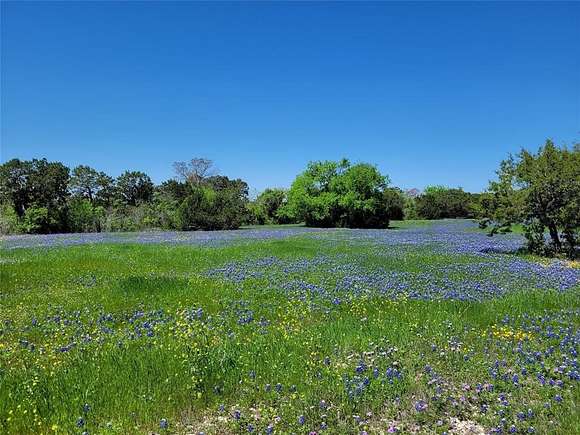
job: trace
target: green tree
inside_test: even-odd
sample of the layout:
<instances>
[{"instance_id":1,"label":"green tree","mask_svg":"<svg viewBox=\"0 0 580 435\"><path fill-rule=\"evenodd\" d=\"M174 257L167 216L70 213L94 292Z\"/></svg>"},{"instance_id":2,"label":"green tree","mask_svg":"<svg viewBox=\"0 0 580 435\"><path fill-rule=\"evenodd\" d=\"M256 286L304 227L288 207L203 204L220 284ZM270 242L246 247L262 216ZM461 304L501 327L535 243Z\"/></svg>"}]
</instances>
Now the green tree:
<instances>
[{"instance_id":1,"label":"green tree","mask_svg":"<svg viewBox=\"0 0 580 435\"><path fill-rule=\"evenodd\" d=\"M30 180L30 175L32 171L32 162L28 161L22 161L18 159L13 159L1 165L0 166L0 199L3 204L12 204L18 216L21 217L25 214L27 208L32 202L32 196Z\"/></svg>"},{"instance_id":2,"label":"green tree","mask_svg":"<svg viewBox=\"0 0 580 435\"><path fill-rule=\"evenodd\" d=\"M383 193L384 197L385 204L387 209L387 214L391 220L403 220L405 217L405 213L406 199L404 193L398 188L386 188Z\"/></svg>"},{"instance_id":3,"label":"green tree","mask_svg":"<svg viewBox=\"0 0 580 435\"><path fill-rule=\"evenodd\" d=\"M338 162L327 161L319 162L311 162L303 173L297 176L288 193L288 203L281 208L281 212L298 220L304 220L307 226L330 227L367 227L378 228L387 227L389 222L388 207L384 193L389 181L388 177L382 175L374 166L363 163L352 165L345 159Z\"/></svg>"},{"instance_id":4,"label":"green tree","mask_svg":"<svg viewBox=\"0 0 580 435\"><path fill-rule=\"evenodd\" d=\"M517 178L516 163L512 155L500 163L500 167L496 172L498 179L490 182L488 191L483 193L479 201L477 214L480 219L480 227L490 229L490 236L499 233L503 233L511 231L512 225L522 222L524 217L523 212L524 208L522 191L517 187Z\"/></svg>"},{"instance_id":5,"label":"green tree","mask_svg":"<svg viewBox=\"0 0 580 435\"><path fill-rule=\"evenodd\" d=\"M49 162L45 159L38 160L34 159L32 162L32 169L29 177L29 181L31 185L32 194L31 198L33 203L49 208L49 213L65 206L68 196L69 168L59 162Z\"/></svg>"},{"instance_id":6,"label":"green tree","mask_svg":"<svg viewBox=\"0 0 580 435\"><path fill-rule=\"evenodd\" d=\"M285 215L294 217L297 221L303 221L309 226L331 227L337 225L341 217L341 212L338 205L339 196L336 190L336 181L351 164L344 158L339 162L326 161L320 162L310 162L304 172L297 176L288 193L288 203L282 208Z\"/></svg>"},{"instance_id":7,"label":"green tree","mask_svg":"<svg viewBox=\"0 0 580 435\"><path fill-rule=\"evenodd\" d=\"M21 230L26 233L48 233L54 224L51 220L48 208L35 205L32 205L27 208L21 223Z\"/></svg>"},{"instance_id":8,"label":"green tree","mask_svg":"<svg viewBox=\"0 0 580 435\"><path fill-rule=\"evenodd\" d=\"M0 234L9 234L19 232L19 218L17 214L13 205L8 203L0 203Z\"/></svg>"},{"instance_id":9,"label":"green tree","mask_svg":"<svg viewBox=\"0 0 580 435\"><path fill-rule=\"evenodd\" d=\"M79 165L73 169L69 183L69 189L74 196L80 197L88 199L91 204L106 205L110 205L114 194L114 179L103 172L99 172L89 166Z\"/></svg>"},{"instance_id":10,"label":"green tree","mask_svg":"<svg viewBox=\"0 0 580 435\"><path fill-rule=\"evenodd\" d=\"M72 198L69 202L68 211L68 227L71 232L99 232L101 229L101 221L104 219L105 211L102 206L96 206L87 198L77 197Z\"/></svg>"},{"instance_id":11,"label":"green tree","mask_svg":"<svg viewBox=\"0 0 580 435\"><path fill-rule=\"evenodd\" d=\"M471 194L462 190L461 188L450 188L438 185L439 186L430 186L426 187L424 192L415 199L417 212L420 217L426 219L463 218L471 217L472 213L472 204L474 200Z\"/></svg>"},{"instance_id":12,"label":"green tree","mask_svg":"<svg viewBox=\"0 0 580 435\"><path fill-rule=\"evenodd\" d=\"M191 193L191 188L188 184L174 180L168 180L155 188L152 204L151 214L148 218L148 221L151 221L153 226L165 229L180 229L178 214L178 209L183 200Z\"/></svg>"},{"instance_id":13,"label":"green tree","mask_svg":"<svg viewBox=\"0 0 580 435\"><path fill-rule=\"evenodd\" d=\"M522 223L530 251L538 253L565 253L572 258L577 255L578 234L580 226L580 145L576 144L572 149L557 147L550 139L535 154L523 149L516 158L511 157L501 163L498 173L498 180L490 183L489 191L482 200L482 215L481 226L491 228L491 233L507 229L515 223ZM551 243L547 244L544 235L546 229Z\"/></svg>"},{"instance_id":14,"label":"green tree","mask_svg":"<svg viewBox=\"0 0 580 435\"><path fill-rule=\"evenodd\" d=\"M126 171L117 178L116 185L117 191L120 199L124 204L134 206L141 202L149 202L152 198L154 186L149 176L142 172L138 171Z\"/></svg>"},{"instance_id":15,"label":"green tree","mask_svg":"<svg viewBox=\"0 0 580 435\"><path fill-rule=\"evenodd\" d=\"M351 228L377 228L388 227L389 222L388 207L386 200L389 196L385 192L389 179L381 174L374 165L363 163L348 167L336 181L339 203L343 216L339 225Z\"/></svg>"},{"instance_id":16,"label":"green tree","mask_svg":"<svg viewBox=\"0 0 580 435\"><path fill-rule=\"evenodd\" d=\"M246 218L248 187L246 183L239 179L232 180L224 176L207 177L201 184L192 187L191 192L180 205L176 215L180 228L184 230L219 230L239 228L242 223Z\"/></svg>"},{"instance_id":17,"label":"green tree","mask_svg":"<svg viewBox=\"0 0 580 435\"><path fill-rule=\"evenodd\" d=\"M407 195L405 195L404 200L404 219L408 220L412 220L417 219L419 218L416 205L416 199Z\"/></svg>"},{"instance_id":18,"label":"green tree","mask_svg":"<svg viewBox=\"0 0 580 435\"><path fill-rule=\"evenodd\" d=\"M21 161L17 159L13 159L0 166L0 200L4 203L12 204L20 219L26 219L23 228L36 232L66 231L66 205L68 194L69 169L60 162L49 162L45 159L34 159L30 161ZM27 214L29 208L35 209ZM42 218L46 212L46 219Z\"/></svg>"},{"instance_id":19,"label":"green tree","mask_svg":"<svg viewBox=\"0 0 580 435\"><path fill-rule=\"evenodd\" d=\"M181 182L172 179L164 182L160 185L155 187L155 192L156 194L165 198L168 200L182 201L191 191L191 187L187 183Z\"/></svg>"},{"instance_id":20,"label":"green tree","mask_svg":"<svg viewBox=\"0 0 580 435\"><path fill-rule=\"evenodd\" d=\"M257 197L255 202L254 211L259 216L257 220L262 220L262 224L266 223L271 224L289 223L287 216L279 213L280 209L287 203L287 193L284 189L274 188L267 188Z\"/></svg>"},{"instance_id":21,"label":"green tree","mask_svg":"<svg viewBox=\"0 0 580 435\"><path fill-rule=\"evenodd\" d=\"M251 201L250 200L246 206L246 216L247 214L246 222L247 224L256 225L263 225L269 223L267 214L264 204L255 200Z\"/></svg>"}]
</instances>

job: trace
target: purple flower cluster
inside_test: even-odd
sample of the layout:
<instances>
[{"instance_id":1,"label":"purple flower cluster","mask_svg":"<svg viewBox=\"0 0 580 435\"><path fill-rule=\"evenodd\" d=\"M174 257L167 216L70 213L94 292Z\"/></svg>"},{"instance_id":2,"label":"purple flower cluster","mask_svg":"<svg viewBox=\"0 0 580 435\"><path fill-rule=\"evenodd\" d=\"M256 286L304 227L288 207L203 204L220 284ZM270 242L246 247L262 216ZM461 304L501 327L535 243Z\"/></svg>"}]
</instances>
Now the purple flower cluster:
<instances>
[{"instance_id":1,"label":"purple flower cluster","mask_svg":"<svg viewBox=\"0 0 580 435\"><path fill-rule=\"evenodd\" d=\"M238 230L178 232L174 231L154 231L119 233L79 233L35 235L17 235L1 236L2 248L9 249L24 248L68 246L89 244L112 243L162 244L208 246L221 246L237 242L258 240L281 239L298 235L332 231L332 230L298 227L270 229L242 229Z\"/></svg>"},{"instance_id":2,"label":"purple flower cluster","mask_svg":"<svg viewBox=\"0 0 580 435\"><path fill-rule=\"evenodd\" d=\"M379 267L373 268L353 262L343 255L332 257L322 256L294 261L278 259L271 257L232 263L208 271L206 275L239 283L253 279L264 280L270 288L284 292L291 298L297 298L301 300L322 299L337 305L342 302L365 296L377 296L395 299L402 297L424 300L466 300L477 301L502 296L509 292L529 290L546 290L565 291L575 287L580 283L580 270L568 267L557 260L545 266L512 256L488 255L468 264L456 263L442 266L436 265L425 265L421 271L409 271L391 270Z\"/></svg>"}]
</instances>

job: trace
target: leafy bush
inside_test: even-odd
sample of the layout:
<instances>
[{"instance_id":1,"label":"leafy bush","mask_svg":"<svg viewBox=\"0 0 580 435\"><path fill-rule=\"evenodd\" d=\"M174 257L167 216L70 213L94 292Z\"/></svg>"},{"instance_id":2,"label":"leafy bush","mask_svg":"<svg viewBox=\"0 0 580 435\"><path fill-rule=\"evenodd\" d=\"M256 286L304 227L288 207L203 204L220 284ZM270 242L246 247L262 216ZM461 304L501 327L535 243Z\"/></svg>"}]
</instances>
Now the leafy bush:
<instances>
[{"instance_id":1,"label":"leafy bush","mask_svg":"<svg viewBox=\"0 0 580 435\"><path fill-rule=\"evenodd\" d=\"M215 189L208 185L202 185L199 187L193 188L191 192L178 208L177 217L179 228L183 230L215 230L234 229L239 228L245 218L246 212L246 204L244 192L240 192L238 188L230 185L219 189Z\"/></svg>"},{"instance_id":2,"label":"leafy bush","mask_svg":"<svg viewBox=\"0 0 580 435\"><path fill-rule=\"evenodd\" d=\"M105 214L104 223L101 230L108 232L120 232L135 231L139 230L139 226L135 220L134 215L132 211L132 207L124 207L117 206L108 209Z\"/></svg>"},{"instance_id":3,"label":"leafy bush","mask_svg":"<svg viewBox=\"0 0 580 435\"><path fill-rule=\"evenodd\" d=\"M390 217L388 213L388 195L384 194L388 183L388 177L381 175L375 166L363 163L352 165L345 159L338 162L327 161L309 163L307 169L295 179L288 193L288 202L279 210L282 215L289 216L298 221L304 221L307 226L327 227L374 228L383 228L388 227Z\"/></svg>"},{"instance_id":4,"label":"leafy bush","mask_svg":"<svg viewBox=\"0 0 580 435\"><path fill-rule=\"evenodd\" d=\"M390 220L403 220L405 217L405 213L406 199L403 193L400 189L396 188L387 188L384 192L384 198L387 209L387 213Z\"/></svg>"},{"instance_id":5,"label":"leafy bush","mask_svg":"<svg viewBox=\"0 0 580 435\"><path fill-rule=\"evenodd\" d=\"M49 211L46 207L42 207L35 205L31 205L25 212L22 221L20 225L22 232L29 233L47 233L50 231L51 223L49 216Z\"/></svg>"},{"instance_id":6,"label":"leafy bush","mask_svg":"<svg viewBox=\"0 0 580 435\"><path fill-rule=\"evenodd\" d=\"M75 232L97 232L101 230L102 222L104 215L104 208L100 206L94 206L89 200L77 197L73 199L69 202L68 215L68 226L70 231Z\"/></svg>"},{"instance_id":7,"label":"leafy bush","mask_svg":"<svg viewBox=\"0 0 580 435\"><path fill-rule=\"evenodd\" d=\"M404 202L403 211L404 219L418 219L419 216L417 210L416 199L405 194L404 198Z\"/></svg>"},{"instance_id":8,"label":"leafy bush","mask_svg":"<svg viewBox=\"0 0 580 435\"><path fill-rule=\"evenodd\" d=\"M18 216L12 204L2 203L0 206L0 234L9 234L19 232L19 221Z\"/></svg>"},{"instance_id":9,"label":"leafy bush","mask_svg":"<svg viewBox=\"0 0 580 435\"><path fill-rule=\"evenodd\" d=\"M416 208L418 216L425 219L462 218L472 217L472 205L473 199L471 194L462 190L461 188L449 188L442 186L428 186L421 195L416 198Z\"/></svg>"},{"instance_id":10,"label":"leafy bush","mask_svg":"<svg viewBox=\"0 0 580 435\"><path fill-rule=\"evenodd\" d=\"M257 224L282 224L293 223L293 219L282 211L287 202L287 193L284 189L272 188L268 188L261 193L255 200L248 204L248 223Z\"/></svg>"},{"instance_id":11,"label":"leafy bush","mask_svg":"<svg viewBox=\"0 0 580 435\"><path fill-rule=\"evenodd\" d=\"M263 225L269 223L267 213L264 205L256 200L247 203L246 209L246 219L245 223L252 225Z\"/></svg>"}]
</instances>

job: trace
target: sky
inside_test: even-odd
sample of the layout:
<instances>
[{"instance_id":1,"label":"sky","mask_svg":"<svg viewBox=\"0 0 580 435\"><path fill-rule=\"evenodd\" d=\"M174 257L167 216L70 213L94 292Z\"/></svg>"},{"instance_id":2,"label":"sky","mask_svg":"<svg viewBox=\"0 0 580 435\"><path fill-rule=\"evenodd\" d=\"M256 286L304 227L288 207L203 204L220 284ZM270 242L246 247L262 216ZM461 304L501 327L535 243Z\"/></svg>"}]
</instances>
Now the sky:
<instances>
[{"instance_id":1,"label":"sky","mask_svg":"<svg viewBox=\"0 0 580 435\"><path fill-rule=\"evenodd\" d=\"M212 159L221 174L246 180L254 193L268 187L287 187L310 160L335 160L345 157L354 162L373 162L397 186L413 189L436 183L478 192L486 187L502 159L524 147L536 150L548 137L563 145L580 141L580 3L434 3L301 3L91 2L1 2L1 113L0 160L42 158L61 161L71 167L84 163L115 176L127 169L145 171L157 183L174 176L171 163L199 156Z\"/></svg>"}]
</instances>

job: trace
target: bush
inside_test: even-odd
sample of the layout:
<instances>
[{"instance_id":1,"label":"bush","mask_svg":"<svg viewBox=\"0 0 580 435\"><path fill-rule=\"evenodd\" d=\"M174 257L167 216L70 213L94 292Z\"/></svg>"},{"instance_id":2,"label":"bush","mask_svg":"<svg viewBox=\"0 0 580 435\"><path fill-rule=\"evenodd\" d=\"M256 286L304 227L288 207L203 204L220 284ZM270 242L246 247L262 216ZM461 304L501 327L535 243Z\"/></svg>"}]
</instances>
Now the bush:
<instances>
[{"instance_id":1,"label":"bush","mask_svg":"<svg viewBox=\"0 0 580 435\"><path fill-rule=\"evenodd\" d=\"M385 195L385 190L389 181L387 177L380 174L376 167L364 163L353 165L344 159L339 162L326 161L322 162L311 162L305 171L296 178L289 191L287 204L281 207L279 212L280 216L288 216L297 221L304 221L307 226L326 227L375 228L387 228L389 223L389 195Z\"/></svg>"},{"instance_id":2,"label":"bush","mask_svg":"<svg viewBox=\"0 0 580 435\"><path fill-rule=\"evenodd\" d=\"M0 205L0 234L9 234L19 232L19 221L18 216L12 204L5 203Z\"/></svg>"},{"instance_id":3,"label":"bush","mask_svg":"<svg viewBox=\"0 0 580 435\"><path fill-rule=\"evenodd\" d=\"M89 200L77 197L70 201L68 211L68 222L69 230L73 232L97 232L101 231L102 223L104 216L104 209L98 206L94 206Z\"/></svg>"},{"instance_id":4,"label":"bush","mask_svg":"<svg viewBox=\"0 0 580 435\"><path fill-rule=\"evenodd\" d=\"M115 207L112 207L107 210L105 214L104 223L102 227L103 230L109 232L121 232L138 231L140 227L137 221L137 216L142 213L136 213L133 209L137 207L123 206L119 206Z\"/></svg>"},{"instance_id":5,"label":"bush","mask_svg":"<svg viewBox=\"0 0 580 435\"><path fill-rule=\"evenodd\" d=\"M416 198L405 195L404 200L404 206L403 210L404 218L410 220L417 219L419 218L417 210L416 202Z\"/></svg>"},{"instance_id":6,"label":"bush","mask_svg":"<svg viewBox=\"0 0 580 435\"><path fill-rule=\"evenodd\" d=\"M396 188L387 188L384 192L384 199L387 210L387 214L391 220L403 220L405 217L405 213L404 211L406 203L404 194L400 189Z\"/></svg>"},{"instance_id":7,"label":"bush","mask_svg":"<svg viewBox=\"0 0 580 435\"><path fill-rule=\"evenodd\" d=\"M246 216L246 203L241 199L239 191L233 188L224 188L220 190L215 190L208 186L202 186L193 189L191 194L186 198L178 208L177 217L180 229L185 230L216 230L235 229L239 228Z\"/></svg>"},{"instance_id":8,"label":"bush","mask_svg":"<svg viewBox=\"0 0 580 435\"><path fill-rule=\"evenodd\" d=\"M442 186L431 186L426 188L424 193L416 198L416 205L417 213L421 218L428 219L459 218L466 218L472 216L473 203L472 195L459 188L449 188Z\"/></svg>"},{"instance_id":9,"label":"bush","mask_svg":"<svg viewBox=\"0 0 580 435\"><path fill-rule=\"evenodd\" d=\"M20 226L22 232L27 233L48 233L50 229L51 223L49 217L49 210L45 207L40 207L35 205L31 205L25 212Z\"/></svg>"},{"instance_id":10,"label":"bush","mask_svg":"<svg viewBox=\"0 0 580 435\"><path fill-rule=\"evenodd\" d=\"M247 207L247 214L246 223L252 225L263 225L268 223L268 216L264 205L256 200L248 203L246 209Z\"/></svg>"}]
</instances>

